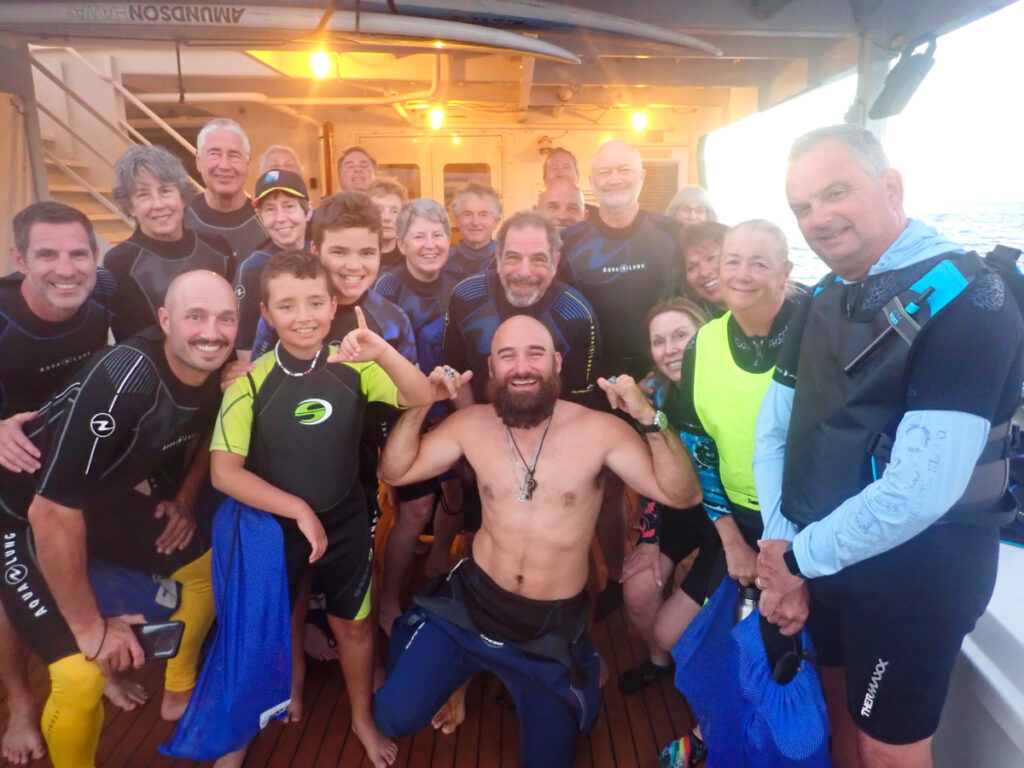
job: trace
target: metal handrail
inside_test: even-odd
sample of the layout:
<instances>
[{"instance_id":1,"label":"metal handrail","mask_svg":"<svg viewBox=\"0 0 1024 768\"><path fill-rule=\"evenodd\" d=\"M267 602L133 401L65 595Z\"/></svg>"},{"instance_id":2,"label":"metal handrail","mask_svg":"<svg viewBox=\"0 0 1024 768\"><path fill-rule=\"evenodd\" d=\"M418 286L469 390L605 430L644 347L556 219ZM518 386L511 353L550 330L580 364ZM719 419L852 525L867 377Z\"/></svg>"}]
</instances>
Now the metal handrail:
<instances>
[{"instance_id":1,"label":"metal handrail","mask_svg":"<svg viewBox=\"0 0 1024 768\"><path fill-rule=\"evenodd\" d=\"M131 146L134 142L83 98L72 90L58 78L45 66L34 57L30 55L30 63L41 73L55 84L88 112L93 117L110 130L119 138ZM78 138L77 133L72 131L72 137Z\"/></svg>"},{"instance_id":2,"label":"metal handrail","mask_svg":"<svg viewBox=\"0 0 1024 768\"><path fill-rule=\"evenodd\" d=\"M99 78L108 84L140 110L163 130L173 139L191 154L196 154L198 149L194 146L171 126L120 83L111 77L99 71L96 67L73 48L65 47L66 52L78 60Z\"/></svg>"},{"instance_id":3,"label":"metal handrail","mask_svg":"<svg viewBox=\"0 0 1024 768\"><path fill-rule=\"evenodd\" d=\"M53 153L44 147L43 151L48 158L62 171L73 179L77 183L92 197L109 211L117 216L128 226L134 228L134 222L126 216L115 206L86 180L66 165Z\"/></svg>"},{"instance_id":4,"label":"metal handrail","mask_svg":"<svg viewBox=\"0 0 1024 768\"><path fill-rule=\"evenodd\" d=\"M78 135L72 128L53 112L44 105L37 101L36 105L39 110L45 114L60 127L67 131L70 135L109 167L114 169L114 163L112 162L97 149Z\"/></svg>"},{"instance_id":5,"label":"metal handrail","mask_svg":"<svg viewBox=\"0 0 1024 768\"><path fill-rule=\"evenodd\" d=\"M119 124L123 128L139 143L145 146L152 146L152 143L145 136L129 123L123 120L118 120Z\"/></svg>"}]
</instances>

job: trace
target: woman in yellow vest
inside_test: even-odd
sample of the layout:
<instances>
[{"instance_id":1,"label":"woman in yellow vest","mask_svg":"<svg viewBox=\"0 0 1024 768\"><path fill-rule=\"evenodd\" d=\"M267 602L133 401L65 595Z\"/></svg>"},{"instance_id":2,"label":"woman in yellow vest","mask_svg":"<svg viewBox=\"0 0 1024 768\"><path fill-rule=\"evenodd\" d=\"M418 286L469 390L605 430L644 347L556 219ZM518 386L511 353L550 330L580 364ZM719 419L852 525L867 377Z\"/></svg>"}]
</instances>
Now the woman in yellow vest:
<instances>
[{"instance_id":1,"label":"woman in yellow vest","mask_svg":"<svg viewBox=\"0 0 1024 768\"><path fill-rule=\"evenodd\" d=\"M757 414L774 371L774 364L796 303L788 278L791 268L785 236L777 226L765 220L749 220L730 229L723 242L719 268L719 289L728 311L700 328L682 359L680 381L664 404L669 423L676 427L691 450L704 490L704 507L719 534L720 544L704 597L711 595L726 573L744 585L752 584L756 571L756 544L763 530L751 466ZM674 645L703 603L690 592L677 591L660 609L653 632L658 643L667 649ZM671 765L692 766L707 754L697 734L690 734L666 747Z\"/></svg>"},{"instance_id":2,"label":"woman in yellow vest","mask_svg":"<svg viewBox=\"0 0 1024 768\"><path fill-rule=\"evenodd\" d=\"M718 473L728 501L728 508L708 509L721 538L728 574L745 586L752 583L756 569L756 542L763 531L751 464L757 415L774 370L774 364L796 301L787 297L788 278L791 268L785 236L777 226L765 220L751 220L735 226L724 239L720 263L719 284L728 312L702 327L692 342L694 349L684 357L679 394L666 410L672 424L683 431L712 438L717 453Z\"/></svg>"}]
</instances>

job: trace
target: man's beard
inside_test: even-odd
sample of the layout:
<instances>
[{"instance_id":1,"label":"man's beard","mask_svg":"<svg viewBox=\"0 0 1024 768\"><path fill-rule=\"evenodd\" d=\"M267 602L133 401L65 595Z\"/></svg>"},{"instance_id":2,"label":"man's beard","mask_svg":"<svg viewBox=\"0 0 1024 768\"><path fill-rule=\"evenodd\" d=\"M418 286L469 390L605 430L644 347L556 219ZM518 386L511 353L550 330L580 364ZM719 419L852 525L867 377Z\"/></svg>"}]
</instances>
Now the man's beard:
<instances>
[{"instance_id":1,"label":"man's beard","mask_svg":"<svg viewBox=\"0 0 1024 768\"><path fill-rule=\"evenodd\" d=\"M561 383L558 373L553 372L547 377L541 377L536 392L520 393L512 391L508 383L510 379L502 381L492 377L488 381L486 392L488 398L498 416L506 426L514 428L531 428L537 426L551 415L560 391Z\"/></svg>"}]
</instances>

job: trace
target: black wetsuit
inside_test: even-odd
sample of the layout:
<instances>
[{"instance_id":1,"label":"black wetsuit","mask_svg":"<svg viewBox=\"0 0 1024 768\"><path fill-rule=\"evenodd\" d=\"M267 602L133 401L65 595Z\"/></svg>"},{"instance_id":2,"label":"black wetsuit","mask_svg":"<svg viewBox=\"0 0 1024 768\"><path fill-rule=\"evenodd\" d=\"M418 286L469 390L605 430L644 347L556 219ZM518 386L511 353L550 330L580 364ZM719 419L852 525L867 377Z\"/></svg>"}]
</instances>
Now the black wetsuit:
<instances>
[{"instance_id":1,"label":"black wetsuit","mask_svg":"<svg viewBox=\"0 0 1024 768\"><path fill-rule=\"evenodd\" d=\"M167 522L152 515L158 501L174 496L195 446L212 425L220 399L219 377L212 376L200 387L185 386L171 371L164 356L162 332L150 329L126 342L99 352L44 406L25 434L44 452L44 467L34 476L0 470L0 525L7 568L16 565L15 578L0 580L0 596L13 626L47 663L78 652L77 644L57 608L36 562L26 514L35 493L57 504L85 511L89 554L126 568L166 576L199 557L207 545L198 534L187 548L167 555L157 554L154 544Z\"/></svg>"},{"instance_id":2,"label":"black wetsuit","mask_svg":"<svg viewBox=\"0 0 1024 768\"><path fill-rule=\"evenodd\" d=\"M599 377L627 373L640 380L649 370L649 342L645 317L651 307L660 300L670 298L674 292L674 270L678 222L661 215L640 211L632 224L623 228L610 228L595 214L562 232L563 246L558 276L580 292L594 308L602 334L602 356L596 371Z\"/></svg>"},{"instance_id":3,"label":"black wetsuit","mask_svg":"<svg viewBox=\"0 0 1024 768\"><path fill-rule=\"evenodd\" d=\"M186 210L184 224L186 228L202 233L223 237L231 246L234 256L234 263L239 263L257 250L265 249L271 240L258 219L254 208L249 199L238 209L228 212L217 211L211 208L206 201L204 195L200 194L193 198ZM232 272L227 277L231 278Z\"/></svg>"},{"instance_id":4,"label":"black wetsuit","mask_svg":"<svg viewBox=\"0 0 1024 768\"><path fill-rule=\"evenodd\" d=\"M495 269L464 279L451 294L443 341L442 362L460 371L472 370L474 374L471 383L474 399L478 403L486 402L485 390L489 374L487 362L494 333L500 324L513 315L524 314L536 318L551 332L557 350L562 356L562 398L578 401L584 400L595 388L595 363L599 356L600 340L595 313L579 292L555 279L541 298L530 307L514 307L508 301Z\"/></svg>"},{"instance_id":5,"label":"black wetsuit","mask_svg":"<svg viewBox=\"0 0 1024 768\"><path fill-rule=\"evenodd\" d=\"M359 439L368 403L376 401L395 404L395 385L376 363L326 363L330 351L325 345L313 371L301 376L289 376L277 362L276 355L289 372L307 370L311 361L295 359L280 345L274 354L262 356L249 376L238 379L226 390L211 449L246 456L246 468L275 487L304 499L320 518L328 538L327 552L313 565L327 599L329 613L352 620L359 613L369 585L372 546L369 516L361 481ZM285 540L285 557L293 601L303 575L309 570L310 545L294 520L279 517Z\"/></svg>"},{"instance_id":6,"label":"black wetsuit","mask_svg":"<svg viewBox=\"0 0 1024 768\"><path fill-rule=\"evenodd\" d=\"M154 240L137 229L129 238L111 249L104 257L104 266L115 276L117 288L111 304L116 312L111 324L115 340L121 341L158 322L157 311L163 304L168 286L179 275L195 269L210 270L230 280L234 272L234 260L228 243L223 238L199 234L185 228L182 238L173 242Z\"/></svg>"},{"instance_id":7,"label":"black wetsuit","mask_svg":"<svg viewBox=\"0 0 1024 768\"><path fill-rule=\"evenodd\" d=\"M236 348L242 350L252 350L261 318L260 308L261 298L261 275L264 265L275 255L282 250L270 241L264 248L258 250L241 260L234 272L233 285L238 304L239 321L236 339Z\"/></svg>"},{"instance_id":8,"label":"black wetsuit","mask_svg":"<svg viewBox=\"0 0 1024 768\"><path fill-rule=\"evenodd\" d=\"M473 275L485 272L494 264L494 260L496 244L493 239L481 248L473 248L462 242L452 247L449 252L449 256L443 270L454 275L460 280Z\"/></svg>"},{"instance_id":9,"label":"black wetsuit","mask_svg":"<svg viewBox=\"0 0 1024 768\"><path fill-rule=\"evenodd\" d=\"M19 272L0 278L0 420L17 413L36 410L90 355L106 346L111 315L110 306L115 286L114 277L101 267L97 271L96 284L90 296L71 318L58 322L48 322L36 316L28 307L20 290L24 276Z\"/></svg>"},{"instance_id":10,"label":"black wetsuit","mask_svg":"<svg viewBox=\"0 0 1024 768\"><path fill-rule=\"evenodd\" d=\"M396 241L395 245L390 251L381 251L380 272L390 272L399 266L405 264L405 259L404 255L399 248Z\"/></svg>"}]
</instances>

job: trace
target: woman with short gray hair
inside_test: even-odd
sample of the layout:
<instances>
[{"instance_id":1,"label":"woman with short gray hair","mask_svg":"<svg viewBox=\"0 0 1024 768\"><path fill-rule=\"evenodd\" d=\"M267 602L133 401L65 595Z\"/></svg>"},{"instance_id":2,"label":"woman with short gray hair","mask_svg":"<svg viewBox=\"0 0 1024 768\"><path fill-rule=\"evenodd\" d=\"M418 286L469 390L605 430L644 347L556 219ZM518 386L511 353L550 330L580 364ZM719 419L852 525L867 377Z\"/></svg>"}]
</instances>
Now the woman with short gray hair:
<instances>
[{"instance_id":1,"label":"woman with short gray hair","mask_svg":"<svg viewBox=\"0 0 1024 768\"><path fill-rule=\"evenodd\" d=\"M231 281L234 272L233 253L229 244L220 237L197 234L184 226L186 206L196 190L181 162L165 148L154 146L132 146L115 163L114 200L137 225L130 237L109 250L104 259L104 267L116 277L117 287L111 302L114 314L110 325L117 342L157 323L157 311L163 304L167 288L173 279L184 272L199 269L211 270Z\"/></svg>"}]
</instances>

